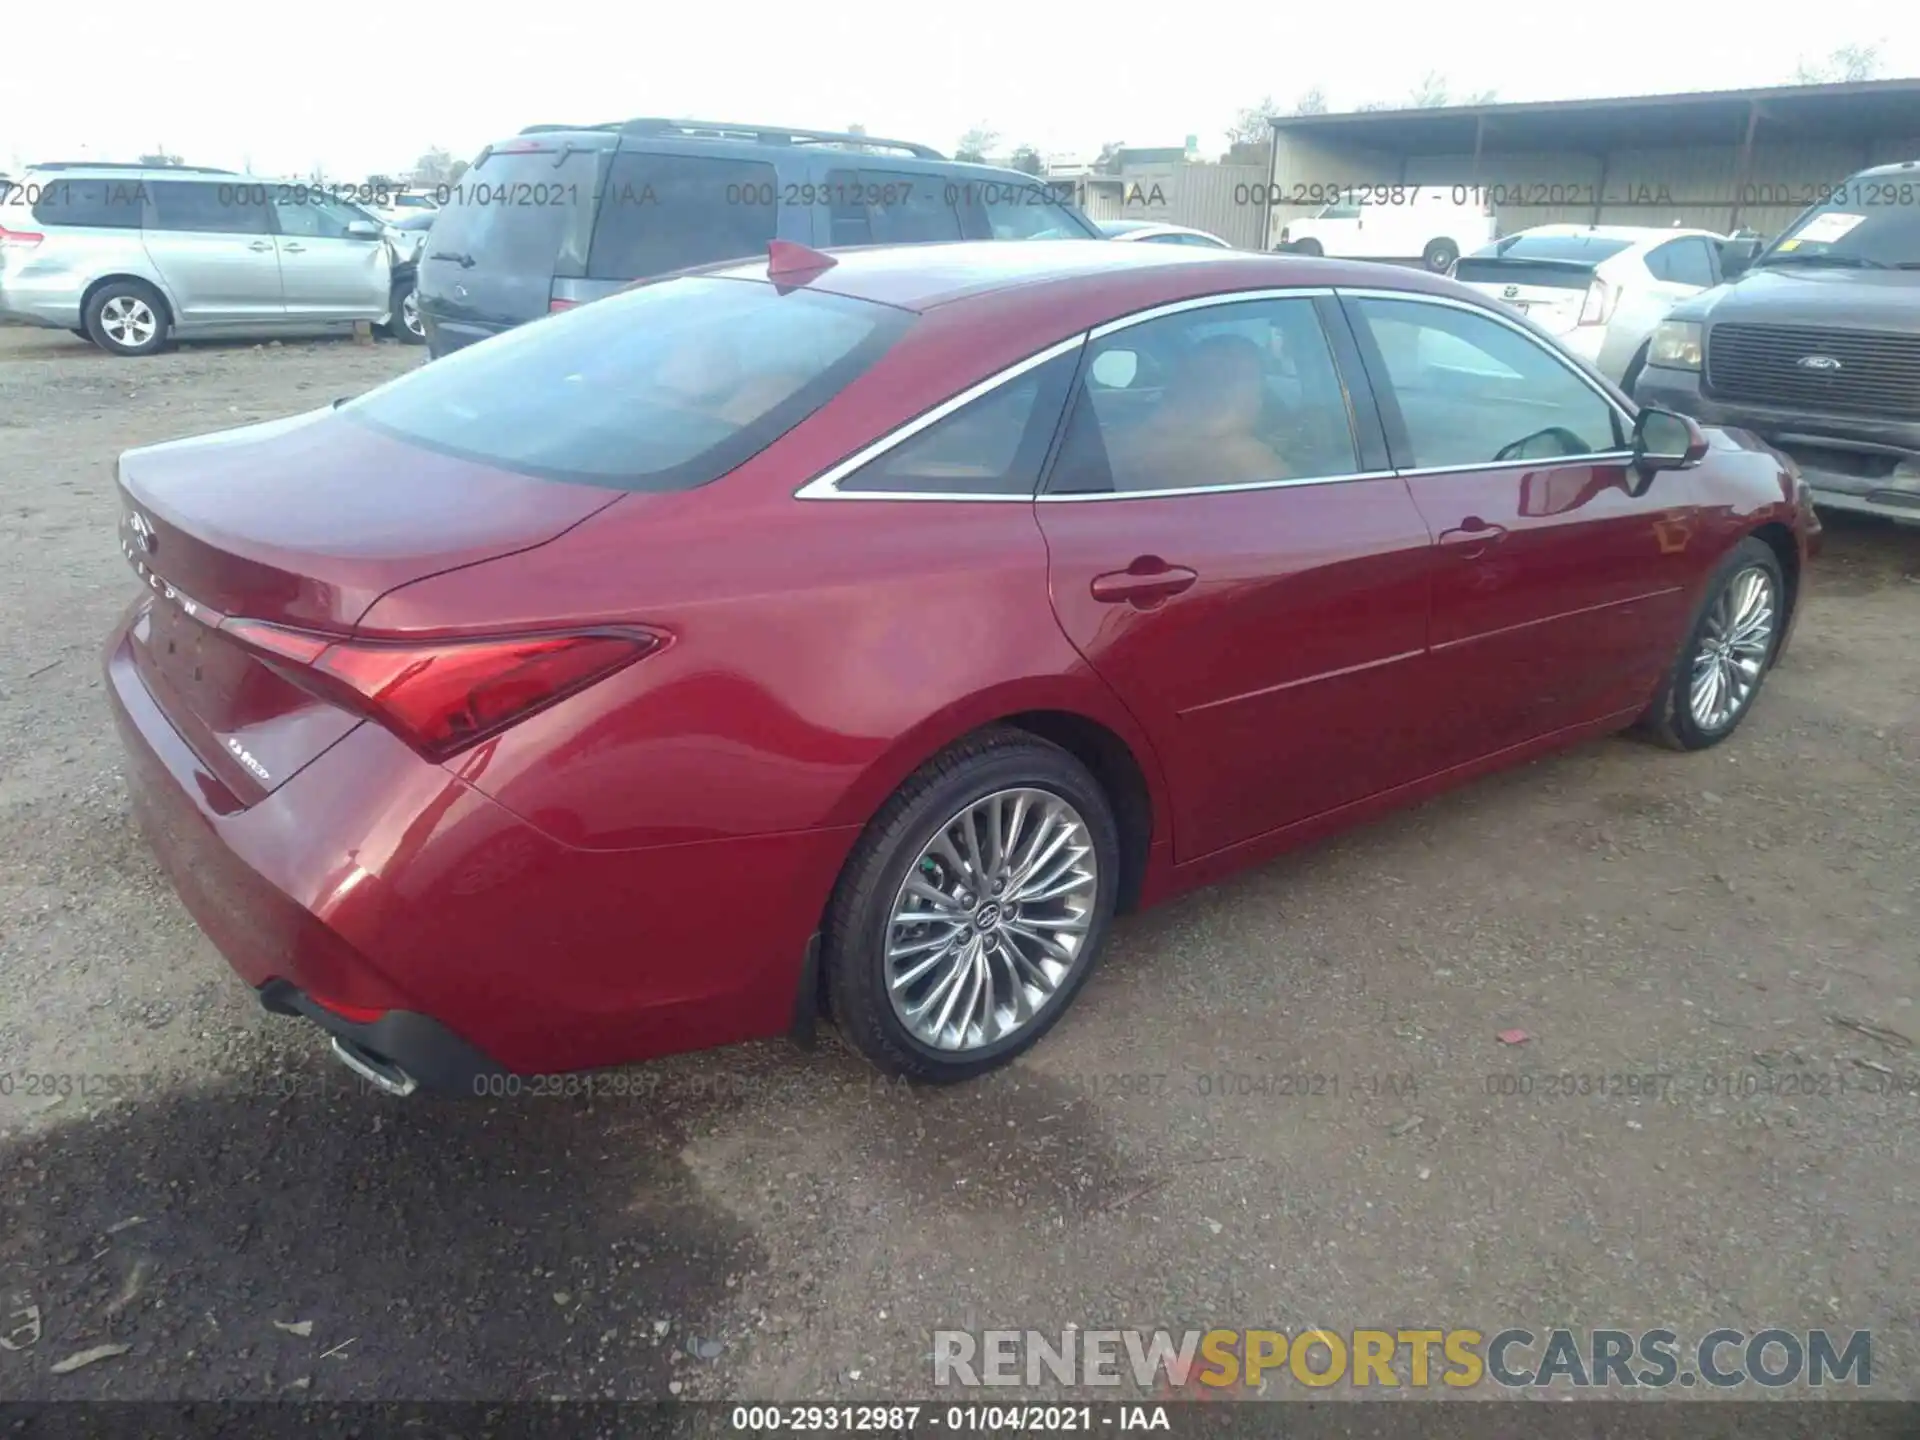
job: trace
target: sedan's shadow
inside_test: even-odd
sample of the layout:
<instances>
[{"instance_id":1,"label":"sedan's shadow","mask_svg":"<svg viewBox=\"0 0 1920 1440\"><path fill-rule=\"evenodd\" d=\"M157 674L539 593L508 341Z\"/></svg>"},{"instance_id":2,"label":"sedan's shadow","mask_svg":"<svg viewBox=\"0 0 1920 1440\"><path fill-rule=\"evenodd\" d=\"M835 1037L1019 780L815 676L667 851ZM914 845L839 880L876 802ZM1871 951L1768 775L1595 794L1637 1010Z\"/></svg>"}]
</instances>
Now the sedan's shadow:
<instances>
[{"instance_id":1,"label":"sedan's shadow","mask_svg":"<svg viewBox=\"0 0 1920 1440\"><path fill-rule=\"evenodd\" d=\"M753 1264L752 1242L702 1195L678 1158L682 1128L706 1118L676 1104L673 1115L624 1123L616 1107L648 1107L646 1099L386 1100L319 1067L270 1081L147 1096L0 1145L0 1341L0 1390L19 1399L205 1398L370 1399L664 1398L726 1292L727 1276ZM63 1376L53 1365L104 1344L132 1347ZM27 1307L37 1307L39 1337L26 1322Z\"/></svg>"}]
</instances>

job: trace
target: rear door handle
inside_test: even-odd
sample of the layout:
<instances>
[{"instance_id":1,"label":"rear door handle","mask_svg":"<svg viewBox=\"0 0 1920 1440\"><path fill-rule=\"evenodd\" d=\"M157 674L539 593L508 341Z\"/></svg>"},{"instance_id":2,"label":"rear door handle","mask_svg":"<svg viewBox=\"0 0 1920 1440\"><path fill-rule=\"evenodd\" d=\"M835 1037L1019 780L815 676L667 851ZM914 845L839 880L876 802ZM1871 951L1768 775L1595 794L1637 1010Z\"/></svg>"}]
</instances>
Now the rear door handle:
<instances>
[{"instance_id":1,"label":"rear door handle","mask_svg":"<svg viewBox=\"0 0 1920 1440\"><path fill-rule=\"evenodd\" d=\"M1134 560L1127 569L1098 575L1093 578L1090 588L1093 599L1103 603L1128 603L1139 609L1148 608L1190 588L1198 579L1198 572L1186 567L1174 566L1155 556L1142 556Z\"/></svg>"},{"instance_id":2,"label":"rear door handle","mask_svg":"<svg viewBox=\"0 0 1920 1440\"><path fill-rule=\"evenodd\" d=\"M264 240L257 240L249 245L249 249L256 252L262 252L270 250L274 248L272 242Z\"/></svg>"},{"instance_id":3,"label":"rear door handle","mask_svg":"<svg viewBox=\"0 0 1920 1440\"><path fill-rule=\"evenodd\" d=\"M283 253L304 253L304 247L300 245L291 243L282 246Z\"/></svg>"},{"instance_id":4,"label":"rear door handle","mask_svg":"<svg viewBox=\"0 0 1920 1440\"><path fill-rule=\"evenodd\" d=\"M1463 519L1458 527L1443 531L1439 537L1439 543L1465 558L1470 558L1484 553L1502 540L1508 533L1507 527L1489 522L1478 516L1468 516Z\"/></svg>"}]
</instances>

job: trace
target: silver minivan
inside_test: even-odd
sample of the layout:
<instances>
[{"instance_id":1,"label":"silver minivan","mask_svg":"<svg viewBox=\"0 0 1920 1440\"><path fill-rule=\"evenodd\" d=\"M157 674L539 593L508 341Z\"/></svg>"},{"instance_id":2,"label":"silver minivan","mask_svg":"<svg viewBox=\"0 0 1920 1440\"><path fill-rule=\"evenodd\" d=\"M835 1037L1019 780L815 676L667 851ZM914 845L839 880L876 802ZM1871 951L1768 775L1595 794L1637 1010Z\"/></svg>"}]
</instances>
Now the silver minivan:
<instances>
[{"instance_id":1,"label":"silver minivan","mask_svg":"<svg viewBox=\"0 0 1920 1440\"><path fill-rule=\"evenodd\" d=\"M32 167L0 199L0 317L73 331L113 354L146 356L173 339L255 336L346 327L361 321L384 325L401 306L386 229L366 212L309 186L193 167L160 169L73 164Z\"/></svg>"}]
</instances>

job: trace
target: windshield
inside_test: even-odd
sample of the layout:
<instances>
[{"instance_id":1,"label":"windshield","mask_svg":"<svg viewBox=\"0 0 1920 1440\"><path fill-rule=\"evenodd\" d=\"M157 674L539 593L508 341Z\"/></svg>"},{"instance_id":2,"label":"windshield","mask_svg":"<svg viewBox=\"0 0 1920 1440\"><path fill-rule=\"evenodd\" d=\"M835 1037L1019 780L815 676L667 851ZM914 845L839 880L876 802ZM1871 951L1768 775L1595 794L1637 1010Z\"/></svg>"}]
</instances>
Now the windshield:
<instances>
[{"instance_id":1,"label":"windshield","mask_svg":"<svg viewBox=\"0 0 1920 1440\"><path fill-rule=\"evenodd\" d=\"M1920 180L1883 180L1867 177L1852 179L1838 189L1832 199L1803 213L1756 263L1762 266L1802 263L1822 263L1877 268L1920 268Z\"/></svg>"},{"instance_id":2,"label":"windshield","mask_svg":"<svg viewBox=\"0 0 1920 1440\"><path fill-rule=\"evenodd\" d=\"M340 416L429 449L538 477L648 491L691 489L734 469L813 412L877 359L912 320L907 312L844 297L742 281L687 277L663 281L536 321L438 360L340 407Z\"/></svg>"}]
</instances>

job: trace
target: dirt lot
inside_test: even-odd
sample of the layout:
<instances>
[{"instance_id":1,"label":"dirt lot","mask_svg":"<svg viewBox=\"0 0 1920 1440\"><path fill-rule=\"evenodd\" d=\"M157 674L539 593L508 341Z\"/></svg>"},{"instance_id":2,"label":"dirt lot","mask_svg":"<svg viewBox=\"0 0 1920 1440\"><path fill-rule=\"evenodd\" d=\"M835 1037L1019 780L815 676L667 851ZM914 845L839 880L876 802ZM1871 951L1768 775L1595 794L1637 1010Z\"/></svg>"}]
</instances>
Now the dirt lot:
<instances>
[{"instance_id":1,"label":"dirt lot","mask_svg":"<svg viewBox=\"0 0 1920 1440\"><path fill-rule=\"evenodd\" d=\"M1914 1268L1920 1097L1870 1088L1919 1071L1920 533L1837 522L1794 648L1736 741L1690 758L1615 739L1510 773L1119 926L1104 969L1052 1037L999 1081L933 1094L882 1087L832 1042L812 1057L773 1044L647 1066L643 1097L613 1103L387 1101L351 1089L305 1027L262 1015L177 905L129 824L96 650L133 587L116 547L110 463L123 447L312 407L418 364L419 351L339 342L192 348L140 363L109 359L68 336L0 328L0 600L0 814L0 1337L37 1306L39 1338L0 1352L0 1394L24 1397L398 1397L926 1395L931 1330L947 1327L1550 1325L1872 1329L1875 1394L1920 1398L1920 1286ZM1653 1095L1557 1093L1548 1075L1672 1077ZM61 1376L55 1362L109 1342L131 1349ZM75 1076L64 1099L30 1076Z\"/></svg>"}]
</instances>

